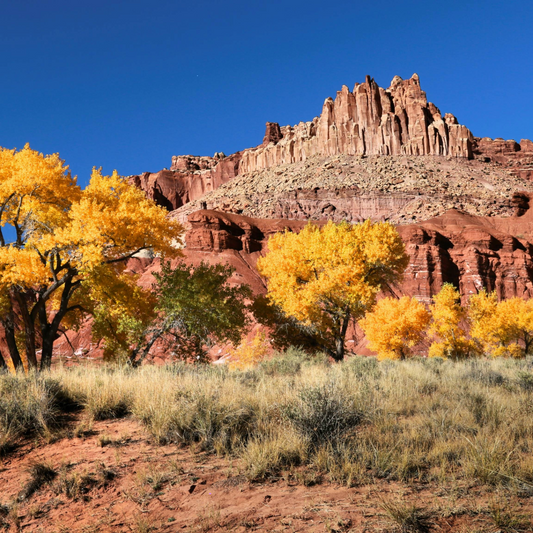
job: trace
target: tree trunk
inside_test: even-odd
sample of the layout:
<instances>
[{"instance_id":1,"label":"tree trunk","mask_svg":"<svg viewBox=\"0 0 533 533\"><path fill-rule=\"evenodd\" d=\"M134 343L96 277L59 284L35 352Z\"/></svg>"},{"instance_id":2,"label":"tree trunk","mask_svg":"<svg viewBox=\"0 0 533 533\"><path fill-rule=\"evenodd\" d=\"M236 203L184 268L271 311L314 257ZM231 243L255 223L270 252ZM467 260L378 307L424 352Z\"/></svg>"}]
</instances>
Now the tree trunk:
<instances>
[{"instance_id":1,"label":"tree trunk","mask_svg":"<svg viewBox=\"0 0 533 533\"><path fill-rule=\"evenodd\" d=\"M0 351L0 371L3 370L5 370L7 367L7 365L4 358L3 354Z\"/></svg>"},{"instance_id":2,"label":"tree trunk","mask_svg":"<svg viewBox=\"0 0 533 533\"><path fill-rule=\"evenodd\" d=\"M51 369L51 363L53 351L53 347L55 335L51 331L49 327L45 335L43 332L42 347L42 353L40 365L40 371Z\"/></svg>"},{"instance_id":3,"label":"tree trunk","mask_svg":"<svg viewBox=\"0 0 533 533\"><path fill-rule=\"evenodd\" d=\"M4 317L2 320L2 324L4 328L6 340L11 360L12 360L15 370L23 369L23 365L18 348L16 343L15 334L15 317L12 308Z\"/></svg>"},{"instance_id":4,"label":"tree trunk","mask_svg":"<svg viewBox=\"0 0 533 533\"><path fill-rule=\"evenodd\" d=\"M28 363L30 369L36 369L37 367L35 332L35 326L30 316L27 306L27 302L24 295L16 291L16 299L18 303L22 317L24 325L25 341L26 355Z\"/></svg>"},{"instance_id":5,"label":"tree trunk","mask_svg":"<svg viewBox=\"0 0 533 533\"><path fill-rule=\"evenodd\" d=\"M79 285L79 283L73 284L72 279L76 272L73 270L69 272L70 276L64 284L59 307L53 319L49 323L45 305L40 306L38 311L39 321L41 325L42 345L42 351L40 367L41 371L50 369L53 352L53 345L58 333L61 322L66 314L73 309L68 307L69 302L72 295Z\"/></svg>"},{"instance_id":6,"label":"tree trunk","mask_svg":"<svg viewBox=\"0 0 533 533\"><path fill-rule=\"evenodd\" d=\"M529 355L531 348L531 344L533 340L533 337L530 337L526 331L524 334L524 339L525 349L524 351L525 355Z\"/></svg>"},{"instance_id":7,"label":"tree trunk","mask_svg":"<svg viewBox=\"0 0 533 533\"><path fill-rule=\"evenodd\" d=\"M140 344L137 348L133 350L130 356L129 363L132 367L139 367L148 354L154 343L161 337L164 332L164 328L154 331L153 335L149 341L145 344ZM143 337L147 337L144 334Z\"/></svg>"},{"instance_id":8,"label":"tree trunk","mask_svg":"<svg viewBox=\"0 0 533 533\"><path fill-rule=\"evenodd\" d=\"M344 359L345 349L345 338L347 330L351 317L350 311L346 309L345 315L341 322L341 326L339 331L339 335L335 338L335 352L334 359L337 363Z\"/></svg>"},{"instance_id":9,"label":"tree trunk","mask_svg":"<svg viewBox=\"0 0 533 533\"><path fill-rule=\"evenodd\" d=\"M344 358L344 353L345 349L344 344L344 338L340 336L336 338L335 343L336 348L335 353L334 360L338 362L342 361Z\"/></svg>"}]
</instances>

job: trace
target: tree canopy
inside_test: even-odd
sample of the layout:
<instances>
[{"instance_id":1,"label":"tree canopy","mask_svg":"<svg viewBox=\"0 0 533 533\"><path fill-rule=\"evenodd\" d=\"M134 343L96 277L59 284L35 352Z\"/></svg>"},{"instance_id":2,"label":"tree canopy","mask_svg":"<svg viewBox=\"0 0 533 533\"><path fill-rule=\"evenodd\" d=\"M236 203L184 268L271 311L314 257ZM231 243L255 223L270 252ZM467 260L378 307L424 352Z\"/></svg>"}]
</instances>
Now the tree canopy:
<instances>
[{"instance_id":1,"label":"tree canopy","mask_svg":"<svg viewBox=\"0 0 533 533\"><path fill-rule=\"evenodd\" d=\"M206 361L206 349L214 342L231 342L236 346L240 341L243 330L248 324L248 308L245 301L252 296L248 285L231 286L228 281L235 270L228 265L219 264L211 265L203 262L195 267L179 261L174 267L168 262L162 262L161 271L154 273L155 281L153 292L157 302L155 309L156 316L144 329L136 327L130 319L123 330L140 333L130 354L131 363L138 366L148 354L152 346L160 339L182 360Z\"/></svg>"},{"instance_id":2,"label":"tree canopy","mask_svg":"<svg viewBox=\"0 0 533 533\"><path fill-rule=\"evenodd\" d=\"M110 176L104 176L99 169L94 169L88 186L83 191L57 154L43 156L26 145L21 151L0 148L0 320L4 329L9 352L4 356L15 369L26 362L29 367L37 367L37 344L42 345L41 368L49 368L51 361L54 341L62 323L78 324L85 315L95 311L103 294L119 290L132 291L123 273L125 261L141 251L148 250L164 257L178 256L182 229L180 224L166 217L166 211L147 198L142 191L130 185L115 172ZM3 230L7 225L13 226L16 236L14 242L7 242Z\"/></svg>"},{"instance_id":3,"label":"tree canopy","mask_svg":"<svg viewBox=\"0 0 533 533\"><path fill-rule=\"evenodd\" d=\"M271 301L282 309L286 314L315 327L323 334L335 340L335 349L329 352L336 361L344 358L346 332L350 321L360 319L374 304L379 291L399 281L408 263L404 245L398 233L392 224L384 222L373 223L368 220L363 223L354 225L346 223L335 224L329 221L323 228L310 223L298 233L285 232L276 234L268 241L268 253L258 261L258 271L268 279L268 294Z\"/></svg>"},{"instance_id":4,"label":"tree canopy","mask_svg":"<svg viewBox=\"0 0 533 533\"><path fill-rule=\"evenodd\" d=\"M484 353L493 356L503 356L522 357L531 353L533 346L533 300L526 300L516 297L498 302L496 294L483 290L469 299L469 316L471 323L471 338L478 343L478 349Z\"/></svg>"},{"instance_id":5,"label":"tree canopy","mask_svg":"<svg viewBox=\"0 0 533 533\"><path fill-rule=\"evenodd\" d=\"M432 318L429 330L434 339L429 349L428 355L431 357L440 357L454 359L459 359L467 357L473 353L473 345L467 334L468 317L467 310L460 304L460 293L451 283L444 283L439 293L433 296L433 303L430 307Z\"/></svg>"},{"instance_id":6,"label":"tree canopy","mask_svg":"<svg viewBox=\"0 0 533 533\"><path fill-rule=\"evenodd\" d=\"M413 297L404 296L398 299L389 297L379 300L374 309L365 316L360 322L361 327L367 338L371 349L378 352L378 359L398 359L402 360L411 355L411 349L421 341L429 323L431 316L423 304Z\"/></svg>"}]
</instances>

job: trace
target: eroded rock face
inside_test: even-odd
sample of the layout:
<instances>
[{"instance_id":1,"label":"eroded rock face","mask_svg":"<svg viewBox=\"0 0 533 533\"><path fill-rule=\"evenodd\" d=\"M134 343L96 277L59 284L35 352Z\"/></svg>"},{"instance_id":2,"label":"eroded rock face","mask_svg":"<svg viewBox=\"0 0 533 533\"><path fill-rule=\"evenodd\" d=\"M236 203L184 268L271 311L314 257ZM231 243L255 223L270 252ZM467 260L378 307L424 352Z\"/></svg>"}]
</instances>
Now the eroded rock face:
<instances>
[{"instance_id":1,"label":"eroded rock face","mask_svg":"<svg viewBox=\"0 0 533 533\"><path fill-rule=\"evenodd\" d=\"M495 162L500 164L504 168L508 169L514 176L528 180L533 180L533 142L524 138L519 143L514 140L505 140L501 138L494 139L488 138L474 138L473 154L478 158L488 162Z\"/></svg>"},{"instance_id":2,"label":"eroded rock face","mask_svg":"<svg viewBox=\"0 0 533 533\"><path fill-rule=\"evenodd\" d=\"M387 220L397 224L413 223L436 217L453 208L478 216L512 216L527 209L529 194L533 192L533 183L515 176L498 163L439 156L379 156L359 157L338 155L326 157L313 156L304 162L283 165L237 176L214 191L174 211L171 215L184 224L189 214L202 208L245 215L254 218L314 220L327 219L337 222L341 221L358 222L364 219ZM520 197L522 190L526 196Z\"/></svg>"},{"instance_id":3,"label":"eroded rock face","mask_svg":"<svg viewBox=\"0 0 533 533\"><path fill-rule=\"evenodd\" d=\"M470 295L478 292L484 287L490 291L496 291L500 299L516 296L533 298L533 213L528 212L522 217L508 218L471 216L452 209L444 215L419 224L397 226L411 260L397 293L415 296L427 304L447 281L459 287L465 303ZM257 258L266 251L266 243L270 235L281 230L299 231L306 222L293 220L276 220L256 219L213 211L203 210L189 215L189 227L186 237L186 250L189 258L198 253L219 254L227 250L239 252L241 260L250 266L250 270L240 269L245 281L256 282L258 276L255 267Z\"/></svg>"},{"instance_id":4,"label":"eroded rock face","mask_svg":"<svg viewBox=\"0 0 533 533\"><path fill-rule=\"evenodd\" d=\"M254 149L244 150L239 173L250 172L278 165L303 161L314 155L330 156L339 154L356 155L441 155L468 158L472 157L473 136L466 126L461 126L453 115L447 113L444 118L435 105L427 101L426 93L421 90L419 78L415 73L408 81L396 76L387 90L381 88L368 76L363 84L356 84L352 92L345 85L337 94L336 99L326 98L321 115L310 122L279 128L279 134L273 124L267 122L267 130L263 145Z\"/></svg>"},{"instance_id":5,"label":"eroded rock face","mask_svg":"<svg viewBox=\"0 0 533 533\"><path fill-rule=\"evenodd\" d=\"M240 152L227 157L218 152L214 157L180 156L173 156L171 170L163 170L156 173L147 172L140 175L129 177L130 182L144 191L149 198L171 211L200 198L204 195L216 189L237 175L240 158Z\"/></svg>"}]
</instances>

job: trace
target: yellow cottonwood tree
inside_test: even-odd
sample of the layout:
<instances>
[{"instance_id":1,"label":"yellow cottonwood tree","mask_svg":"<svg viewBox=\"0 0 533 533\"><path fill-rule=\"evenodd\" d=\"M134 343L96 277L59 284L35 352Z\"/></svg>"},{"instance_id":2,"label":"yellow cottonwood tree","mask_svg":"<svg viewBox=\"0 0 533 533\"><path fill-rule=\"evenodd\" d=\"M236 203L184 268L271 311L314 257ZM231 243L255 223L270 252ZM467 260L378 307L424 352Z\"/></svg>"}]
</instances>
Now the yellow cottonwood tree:
<instances>
[{"instance_id":1,"label":"yellow cottonwood tree","mask_svg":"<svg viewBox=\"0 0 533 533\"><path fill-rule=\"evenodd\" d=\"M369 342L370 348L378 353L378 359L398 359L402 360L411 355L411 348L421 341L428 326L431 316L423 304L413 297L404 296L398 299L389 297L379 300L373 310L367 314L359 323Z\"/></svg>"},{"instance_id":2,"label":"yellow cottonwood tree","mask_svg":"<svg viewBox=\"0 0 533 533\"><path fill-rule=\"evenodd\" d=\"M64 163L57 154L43 156L26 145L21 151L0 148L0 319L4 328L11 362L14 367L21 367L23 355L30 367L37 367L36 347L39 340L42 348L41 369L50 367L54 341L63 322L69 317L73 320L93 311L98 304L99 282L105 284L121 275L126 260L142 250L149 250L164 256L176 256L182 230L181 225L167 218L166 211L147 199L141 191L130 185L115 172L110 176L105 176L97 169L93 170L89 185L82 191ZM9 224L15 229L15 240L7 243L2 230ZM17 320L22 322L23 342L22 350L16 338Z\"/></svg>"},{"instance_id":3,"label":"yellow cottonwood tree","mask_svg":"<svg viewBox=\"0 0 533 533\"><path fill-rule=\"evenodd\" d=\"M460 305L460 295L457 289L451 283L444 283L440 292L432 298L434 302L430 307L432 317L432 321L429 328L429 333L432 334L435 340L430 346L428 354L431 357L440 357L454 359L459 359L467 357L473 353L474 347L472 341L468 339L466 330L467 310Z\"/></svg>"},{"instance_id":4,"label":"yellow cottonwood tree","mask_svg":"<svg viewBox=\"0 0 533 533\"><path fill-rule=\"evenodd\" d=\"M489 293L483 290L469 299L469 316L472 324L471 329L471 337L478 342L483 353L493 356L501 356L522 357L532 352L533 344L533 300L526 300L516 297L498 302L495 292Z\"/></svg>"},{"instance_id":5,"label":"yellow cottonwood tree","mask_svg":"<svg viewBox=\"0 0 533 533\"><path fill-rule=\"evenodd\" d=\"M400 279L408 263L404 245L394 226L389 223L373 223L367 219L364 223L353 225L347 223L335 224L331 222L321 227L309 223L298 233L285 232L276 234L268 241L268 253L257 262L259 272L268 279L268 294L271 301L282 309L286 314L314 327L335 342L335 349L328 352L337 361L344 359L344 342L350 320L359 320L374 304L379 291Z\"/></svg>"}]
</instances>

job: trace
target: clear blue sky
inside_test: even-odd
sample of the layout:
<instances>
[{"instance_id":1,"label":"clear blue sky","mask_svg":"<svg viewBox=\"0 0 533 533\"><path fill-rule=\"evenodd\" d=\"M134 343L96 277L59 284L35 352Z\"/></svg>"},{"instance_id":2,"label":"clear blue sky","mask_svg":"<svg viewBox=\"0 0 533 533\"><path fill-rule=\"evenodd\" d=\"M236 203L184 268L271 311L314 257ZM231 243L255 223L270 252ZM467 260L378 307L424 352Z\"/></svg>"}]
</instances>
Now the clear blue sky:
<instances>
[{"instance_id":1,"label":"clear blue sky","mask_svg":"<svg viewBox=\"0 0 533 533\"><path fill-rule=\"evenodd\" d=\"M216 150L229 153L261 143L266 120L289 125L318 116L324 99L346 84L351 88L369 74L385 88L396 74L406 78L417 72L429 98L444 112L452 112L479 137L533 138L533 2L529 0L359 1L272 0L268 1L72 0L28 0L21 2L0 0L0 49L2 53L0 120L0 146L21 148L25 142L45 153L58 152L85 184L93 166L102 166L107 174L114 169L125 175L168 168L172 154L212 155Z\"/></svg>"}]
</instances>

